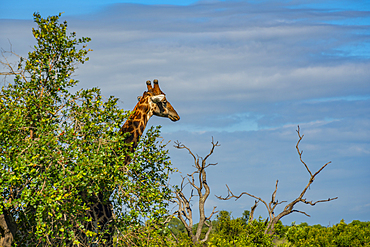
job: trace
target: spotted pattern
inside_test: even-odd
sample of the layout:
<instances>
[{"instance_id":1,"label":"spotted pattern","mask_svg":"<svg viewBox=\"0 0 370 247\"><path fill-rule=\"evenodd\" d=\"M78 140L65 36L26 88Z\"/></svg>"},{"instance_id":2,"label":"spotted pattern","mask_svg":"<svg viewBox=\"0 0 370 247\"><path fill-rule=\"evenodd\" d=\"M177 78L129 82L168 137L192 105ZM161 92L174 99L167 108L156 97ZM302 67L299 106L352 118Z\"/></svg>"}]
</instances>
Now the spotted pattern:
<instances>
[{"instance_id":1,"label":"spotted pattern","mask_svg":"<svg viewBox=\"0 0 370 247\"><path fill-rule=\"evenodd\" d=\"M125 139L125 143L132 143L129 151L133 153L138 143L139 139L143 133L150 118L154 115L161 117L166 117L174 121L178 121L180 117L172 106L167 100L164 93L160 89L157 80L154 80L154 85L152 88L150 81L147 81L147 85L148 91L144 92L142 97L139 100L132 113L124 124L120 130L120 134L129 133ZM91 209L89 213L93 220L87 227L87 229L93 229L94 225L106 226L108 223L113 221L112 204L108 201L103 199L101 195L97 195L97 197L88 198L86 203ZM113 241L112 235L113 229L108 228L109 232L103 237L107 239L108 247ZM128 163L131 161L129 156L127 156L124 162ZM153 97L153 96L163 95L163 97Z\"/></svg>"}]
</instances>

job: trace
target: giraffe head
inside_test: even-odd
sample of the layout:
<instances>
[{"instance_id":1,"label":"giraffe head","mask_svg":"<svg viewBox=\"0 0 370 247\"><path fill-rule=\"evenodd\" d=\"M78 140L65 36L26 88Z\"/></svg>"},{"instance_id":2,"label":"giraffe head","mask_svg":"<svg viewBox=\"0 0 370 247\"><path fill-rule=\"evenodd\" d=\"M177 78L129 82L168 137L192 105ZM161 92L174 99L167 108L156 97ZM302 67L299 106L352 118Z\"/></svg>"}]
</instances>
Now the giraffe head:
<instances>
[{"instance_id":1,"label":"giraffe head","mask_svg":"<svg viewBox=\"0 0 370 247\"><path fill-rule=\"evenodd\" d=\"M147 92L144 92L143 97L138 97L138 101L147 100L149 107L149 112L147 115L149 119L152 115L153 115L161 117L166 117L173 121L178 121L180 118L176 111L168 101L167 102L166 96L160 89L158 84L158 80L154 80L153 83L153 88L150 81L146 82L148 90Z\"/></svg>"},{"instance_id":2,"label":"giraffe head","mask_svg":"<svg viewBox=\"0 0 370 247\"><path fill-rule=\"evenodd\" d=\"M165 95L160 89L158 84L158 80L154 80L154 84L153 88L150 81L146 82L148 90L143 93L143 96L137 98L139 101L136 105L133 112L129 117L120 130L121 133L130 133L125 140L126 143L134 143L131 147L131 152L133 152L136 147L140 137L143 133L148 122L150 118L154 115L162 117L166 117L174 121L178 121L180 118L178 114L167 100ZM131 158L127 157L127 162Z\"/></svg>"}]
</instances>

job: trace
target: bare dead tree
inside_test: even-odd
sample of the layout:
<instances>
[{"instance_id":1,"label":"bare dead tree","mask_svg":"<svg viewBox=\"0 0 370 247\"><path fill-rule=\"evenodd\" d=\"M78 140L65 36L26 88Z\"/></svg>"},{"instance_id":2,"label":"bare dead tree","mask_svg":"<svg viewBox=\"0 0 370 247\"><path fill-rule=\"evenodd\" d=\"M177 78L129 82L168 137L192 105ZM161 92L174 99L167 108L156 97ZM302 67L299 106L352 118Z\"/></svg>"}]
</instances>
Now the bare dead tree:
<instances>
[{"instance_id":1,"label":"bare dead tree","mask_svg":"<svg viewBox=\"0 0 370 247\"><path fill-rule=\"evenodd\" d=\"M313 206L321 202L326 202L337 199L338 197L321 200L313 202L303 198L306 192L310 186L314 181L316 176L331 162L328 162L321 167L314 175L303 160L302 155L303 151L299 150L299 145L304 136L305 135L301 135L299 125L297 131L299 139L296 145L296 149L298 153L301 163L304 165L310 176L310 178L306 186L297 198L285 206L282 212L276 215L275 214L275 207L288 201L283 201L279 202L276 198L277 191L278 187L278 179L275 185L275 190L273 191L271 201L268 203L264 200L252 194L245 192L242 193L238 196L234 195L230 189L227 184L226 186L228 190L228 194L226 197L216 196L219 200L228 200L234 197L236 201L243 195L247 195L257 200L252 208L253 212L259 201L263 203L267 210L269 215L268 219L268 223L266 227L265 232L271 235L274 233L274 228L276 223L282 218L294 212L298 212L310 217L306 212L294 209L295 205L300 202ZM252 211L250 216L253 217Z\"/></svg>"},{"instance_id":2,"label":"bare dead tree","mask_svg":"<svg viewBox=\"0 0 370 247\"><path fill-rule=\"evenodd\" d=\"M197 169L191 174L187 174L187 177L182 177L182 181L180 187L175 192L175 201L178 205L178 209L175 213L184 225L189 237L191 238L193 243L203 243L208 240L210 233L212 229L211 217L219 211L215 211L216 205L213 209L211 214L207 217L205 215L205 203L207 199L210 194L210 188L207 182L206 173L206 168L210 166L214 166L218 163L212 164L206 164L207 159L211 156L216 146L220 146L217 141L215 144L212 137L212 147L208 155L203 158L193 154L189 148L177 141L174 146L179 149L184 149L188 150L190 155L194 158L194 164L193 166ZM194 195L199 197L198 204L199 202L199 222L195 234L193 234L193 220L192 209L190 204ZM183 190L189 183L192 189L190 197L188 198L184 195ZM203 226L209 227L207 231L204 238L200 240L202 230ZM193 194L195 188L196 195ZM186 179L188 181L185 183L184 183Z\"/></svg>"}]
</instances>

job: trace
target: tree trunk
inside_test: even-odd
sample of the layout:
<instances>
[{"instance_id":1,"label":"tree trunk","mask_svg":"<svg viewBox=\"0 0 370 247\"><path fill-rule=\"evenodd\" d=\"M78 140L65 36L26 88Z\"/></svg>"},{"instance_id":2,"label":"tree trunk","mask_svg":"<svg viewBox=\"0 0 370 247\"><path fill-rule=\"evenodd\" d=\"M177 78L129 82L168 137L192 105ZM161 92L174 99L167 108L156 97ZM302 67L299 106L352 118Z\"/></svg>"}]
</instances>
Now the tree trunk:
<instances>
[{"instance_id":1,"label":"tree trunk","mask_svg":"<svg viewBox=\"0 0 370 247\"><path fill-rule=\"evenodd\" d=\"M0 215L0 231L1 235L0 240L0 246L3 247L11 247L11 246L13 242L16 231L16 225L11 215L5 210L4 210L2 215Z\"/></svg>"}]
</instances>

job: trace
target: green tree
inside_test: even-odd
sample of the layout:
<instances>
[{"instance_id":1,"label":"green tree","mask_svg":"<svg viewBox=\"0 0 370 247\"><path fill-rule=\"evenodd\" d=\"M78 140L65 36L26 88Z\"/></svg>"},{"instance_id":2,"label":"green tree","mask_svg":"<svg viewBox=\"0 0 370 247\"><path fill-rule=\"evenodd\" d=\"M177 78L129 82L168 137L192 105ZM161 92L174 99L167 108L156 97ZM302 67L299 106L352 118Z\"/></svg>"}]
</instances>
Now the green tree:
<instances>
[{"instance_id":1,"label":"green tree","mask_svg":"<svg viewBox=\"0 0 370 247\"><path fill-rule=\"evenodd\" d=\"M319 225L310 226L307 224L301 224L297 226L291 226L286 233L286 238L295 246L341 246L345 247L356 246L370 246L370 222L364 222L354 221L350 224L346 224L342 219L339 223L331 227L323 227Z\"/></svg>"},{"instance_id":2,"label":"green tree","mask_svg":"<svg viewBox=\"0 0 370 247\"><path fill-rule=\"evenodd\" d=\"M183 224L178 218L174 217L170 220L170 221L167 226L176 237L180 235L181 234L185 234L186 232L185 226Z\"/></svg>"},{"instance_id":3,"label":"green tree","mask_svg":"<svg viewBox=\"0 0 370 247\"><path fill-rule=\"evenodd\" d=\"M242 218L245 224L247 224L250 218L251 214L249 210L244 210L243 215L242 213Z\"/></svg>"},{"instance_id":4,"label":"green tree","mask_svg":"<svg viewBox=\"0 0 370 247\"><path fill-rule=\"evenodd\" d=\"M230 212L226 211L220 211L214 223L215 227L215 231L211 234L210 239L208 242L209 246L228 246L232 247L237 246L272 246L272 236L264 233L265 225L265 221L261 217L257 220L254 220L246 224L245 217L248 211L246 210L241 218L232 218Z\"/></svg>"},{"instance_id":5,"label":"green tree","mask_svg":"<svg viewBox=\"0 0 370 247\"><path fill-rule=\"evenodd\" d=\"M150 129L142 139L130 164L125 163L128 147L124 142L125 135L121 135L117 132L130 112L117 108L117 98L111 97L104 101L99 89L95 88L83 90L72 93L68 91L79 82L72 77L78 63L82 64L88 60L86 45L90 38L76 38L76 33L67 34L67 22L59 23L60 14L45 19L35 12L34 19L38 27L32 31L37 43L27 58L19 57L19 62L13 66L4 55L2 63L7 70L3 75L15 75L14 81L1 88L0 99L0 231L3 243L7 240L21 246L52 246L75 245L86 246L93 243L103 244L104 231L115 228L117 241L123 238L122 234L129 229L139 228L144 221L157 222L166 212L167 201L171 193L167 186L169 174L172 170L165 144L159 142L159 127ZM86 227L92 219L85 213L90 210L84 202L84 197L96 197L100 192L105 200L111 202L115 220L109 227L97 226L92 230Z\"/></svg>"}]
</instances>

